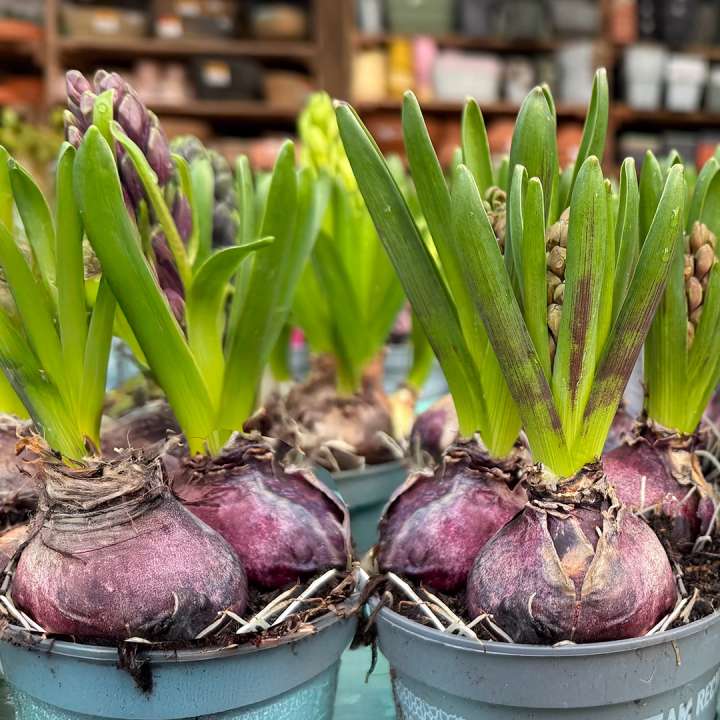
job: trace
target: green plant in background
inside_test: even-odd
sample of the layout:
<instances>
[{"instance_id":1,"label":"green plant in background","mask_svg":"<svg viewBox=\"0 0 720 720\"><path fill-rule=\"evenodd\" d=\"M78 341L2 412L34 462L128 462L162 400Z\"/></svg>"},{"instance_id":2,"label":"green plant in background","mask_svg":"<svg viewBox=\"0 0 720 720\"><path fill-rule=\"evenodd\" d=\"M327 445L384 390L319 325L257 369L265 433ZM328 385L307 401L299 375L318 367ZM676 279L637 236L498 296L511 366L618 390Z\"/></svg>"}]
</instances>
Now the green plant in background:
<instances>
[{"instance_id":1,"label":"green plant in background","mask_svg":"<svg viewBox=\"0 0 720 720\"><path fill-rule=\"evenodd\" d=\"M464 114L463 152L468 164L459 168L448 189L413 95L405 95L403 123L410 166L435 247L435 253L429 252L386 165L369 135L348 105L337 109L342 136L358 181L382 239L448 378L464 435L479 431L491 454L499 458L508 452L522 423L534 456L560 475L568 475L600 455L608 429L643 338L644 329L664 281L681 220L678 216L685 190L679 170L672 170L654 227L643 244L641 270L633 276L633 254L623 247L632 241L630 230L615 241L614 202L610 184L605 181L594 153L603 151L608 84L602 71L596 77L578 161L569 176L571 203L567 232L568 253L564 273L564 294L554 357L549 334L546 234L562 202L553 203L553 187L559 188L556 160L554 103L547 89L539 88L530 93L519 113L510 160L505 249L502 257L482 196L494 179L479 111L471 100ZM632 190L625 185L617 204L625 205ZM627 287L615 286L616 277L634 277Z\"/></svg>"},{"instance_id":2,"label":"green plant in background","mask_svg":"<svg viewBox=\"0 0 720 720\"><path fill-rule=\"evenodd\" d=\"M720 231L720 163L713 156L701 169L687 208L685 220L685 252L674 257L668 285L649 333L646 345L644 375L647 415L662 426L690 435L696 431L704 411L720 379L720 270L717 266L716 253L717 236ZM640 182L640 206L641 232L645 229L657 206L664 180L679 157L661 165L652 153L647 152L643 165Z\"/></svg>"},{"instance_id":3,"label":"green plant in background","mask_svg":"<svg viewBox=\"0 0 720 720\"><path fill-rule=\"evenodd\" d=\"M339 393L350 394L360 390L363 372L383 348L404 299L402 287L382 246L358 189L340 140L331 100L326 94L319 93L313 96L299 120L300 135L303 145L303 162L328 179L331 188L328 209L310 262L304 271L293 305L292 317L302 329L312 352L331 356L335 359L337 385Z\"/></svg>"}]
</instances>

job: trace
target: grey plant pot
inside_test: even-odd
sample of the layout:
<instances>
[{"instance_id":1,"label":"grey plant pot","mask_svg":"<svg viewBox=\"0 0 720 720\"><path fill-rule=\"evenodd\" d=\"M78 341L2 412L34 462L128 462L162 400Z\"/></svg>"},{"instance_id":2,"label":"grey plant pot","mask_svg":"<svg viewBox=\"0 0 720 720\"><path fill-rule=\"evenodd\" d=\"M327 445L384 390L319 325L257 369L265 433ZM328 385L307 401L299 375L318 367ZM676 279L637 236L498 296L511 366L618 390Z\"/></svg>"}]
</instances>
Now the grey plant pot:
<instances>
[{"instance_id":1,"label":"grey plant pot","mask_svg":"<svg viewBox=\"0 0 720 720\"><path fill-rule=\"evenodd\" d=\"M16 709L16 720L87 720L91 718L111 718L127 720L174 720L182 718L211 718L215 720L305 720L309 718L328 720L332 718L340 656L352 639L357 619L340 619L330 614L317 621L318 632L295 641L285 640L274 646L259 649L251 645L234 648L186 650L174 652L148 652L153 680L152 690L146 694L140 690L129 673L118 668L118 654L114 648L45 640L28 645L28 634L14 626L6 629L0 642L0 660Z\"/></svg>"},{"instance_id":2,"label":"grey plant pot","mask_svg":"<svg viewBox=\"0 0 720 720\"><path fill-rule=\"evenodd\" d=\"M390 664L398 718L409 720L591 720L715 720L720 675L720 613L671 631L637 639L558 647L548 647L490 642L483 643L445 634L412 621L388 609L380 611L377 623L380 647Z\"/></svg>"},{"instance_id":3,"label":"grey plant pot","mask_svg":"<svg viewBox=\"0 0 720 720\"><path fill-rule=\"evenodd\" d=\"M358 554L362 555L374 545L377 539L377 527L382 512L392 493L405 479L407 471L401 460L377 465L369 465L361 469L338 472L330 474L333 484L349 508L350 512L352 537Z\"/></svg>"}]
</instances>

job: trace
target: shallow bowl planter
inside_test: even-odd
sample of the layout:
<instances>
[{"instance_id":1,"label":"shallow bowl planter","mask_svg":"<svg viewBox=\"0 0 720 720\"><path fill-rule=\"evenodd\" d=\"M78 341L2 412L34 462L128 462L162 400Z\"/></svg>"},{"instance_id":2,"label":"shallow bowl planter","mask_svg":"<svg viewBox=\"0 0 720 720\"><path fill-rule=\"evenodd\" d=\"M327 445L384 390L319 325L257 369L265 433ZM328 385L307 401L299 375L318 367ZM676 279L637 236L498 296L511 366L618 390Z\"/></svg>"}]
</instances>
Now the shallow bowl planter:
<instances>
[{"instance_id":1,"label":"shallow bowl planter","mask_svg":"<svg viewBox=\"0 0 720 720\"><path fill-rule=\"evenodd\" d=\"M400 460L376 465L368 465L361 469L343 471L330 474L332 483L347 505L350 511L352 537L358 554L362 555L376 543L378 523L383 510L393 492L405 479L408 470Z\"/></svg>"},{"instance_id":2,"label":"shallow bowl planter","mask_svg":"<svg viewBox=\"0 0 720 720\"><path fill-rule=\"evenodd\" d=\"M381 651L390 663L398 719L413 720L575 720L715 720L720 674L720 613L658 635L622 641L551 647L476 641L446 634L412 621L386 608L379 613L377 626Z\"/></svg>"},{"instance_id":3,"label":"shallow bowl planter","mask_svg":"<svg viewBox=\"0 0 720 720\"><path fill-rule=\"evenodd\" d=\"M16 709L16 720L87 720L91 718L110 718L128 720L174 720L182 718L212 718L216 720L304 720L308 718L328 720L332 718L340 656L352 639L357 619L341 619L332 614L315 621L318 632L300 639L279 641L277 645L257 648L251 644L231 649L196 649L171 652L147 651L153 687L148 693L141 690L127 671L118 668L118 654L115 648L45 640L35 640L21 629L13 626L6 629L0 641L0 660Z\"/></svg>"}]
</instances>

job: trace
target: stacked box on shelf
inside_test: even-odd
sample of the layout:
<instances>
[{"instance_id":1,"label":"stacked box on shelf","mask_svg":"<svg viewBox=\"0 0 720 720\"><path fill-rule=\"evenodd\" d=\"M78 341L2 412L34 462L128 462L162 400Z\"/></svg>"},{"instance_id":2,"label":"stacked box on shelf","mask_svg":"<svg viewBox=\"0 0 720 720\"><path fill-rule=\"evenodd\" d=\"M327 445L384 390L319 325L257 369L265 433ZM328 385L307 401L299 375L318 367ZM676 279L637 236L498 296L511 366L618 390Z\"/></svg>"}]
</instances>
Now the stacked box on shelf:
<instances>
[{"instance_id":1,"label":"stacked box on shelf","mask_svg":"<svg viewBox=\"0 0 720 720\"><path fill-rule=\"evenodd\" d=\"M452 32L454 17L454 4L452 0L388 0L387 11L390 31L398 33L439 34Z\"/></svg>"}]
</instances>

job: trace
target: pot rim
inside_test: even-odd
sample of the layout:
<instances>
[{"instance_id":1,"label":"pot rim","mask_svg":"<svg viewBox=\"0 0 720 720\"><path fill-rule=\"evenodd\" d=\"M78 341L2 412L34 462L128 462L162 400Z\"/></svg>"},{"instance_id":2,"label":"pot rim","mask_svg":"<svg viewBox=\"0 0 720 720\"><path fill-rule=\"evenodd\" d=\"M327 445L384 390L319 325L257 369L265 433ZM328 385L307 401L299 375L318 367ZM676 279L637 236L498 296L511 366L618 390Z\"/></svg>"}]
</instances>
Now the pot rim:
<instances>
[{"instance_id":1,"label":"pot rim","mask_svg":"<svg viewBox=\"0 0 720 720\"><path fill-rule=\"evenodd\" d=\"M354 616L342 616L329 611L312 622L317 632L300 636L288 635L265 645L258 647L249 642L240 646L230 647L221 646L172 650L154 649L146 650L144 656L154 663L179 663L203 661L254 654L286 645L297 643L314 636L341 621L352 620ZM45 638L41 638L17 625L9 624L0 633L0 641L20 646L28 650L42 652L53 655L91 660L95 663L105 663L118 664L118 645L97 645ZM151 646L139 642L138 647L143 649Z\"/></svg>"},{"instance_id":2,"label":"pot rim","mask_svg":"<svg viewBox=\"0 0 720 720\"><path fill-rule=\"evenodd\" d=\"M378 464L367 464L361 468L344 470L335 472L327 472L336 482L361 477L366 477L369 475L378 475L395 471L399 469L407 470L408 464L407 458L403 458Z\"/></svg>"},{"instance_id":3,"label":"pot rim","mask_svg":"<svg viewBox=\"0 0 720 720\"><path fill-rule=\"evenodd\" d=\"M378 619L383 621L412 636L417 640L451 647L458 650L486 655L528 657L543 657L552 658L593 656L634 651L638 649L680 640L692 635L705 631L720 620L720 610L706 617L681 627L648 636L611 641L565 645L558 647L494 641L479 641L457 635L451 635L412 620L388 608L381 608ZM376 594L367 602L374 610L380 601Z\"/></svg>"}]
</instances>

